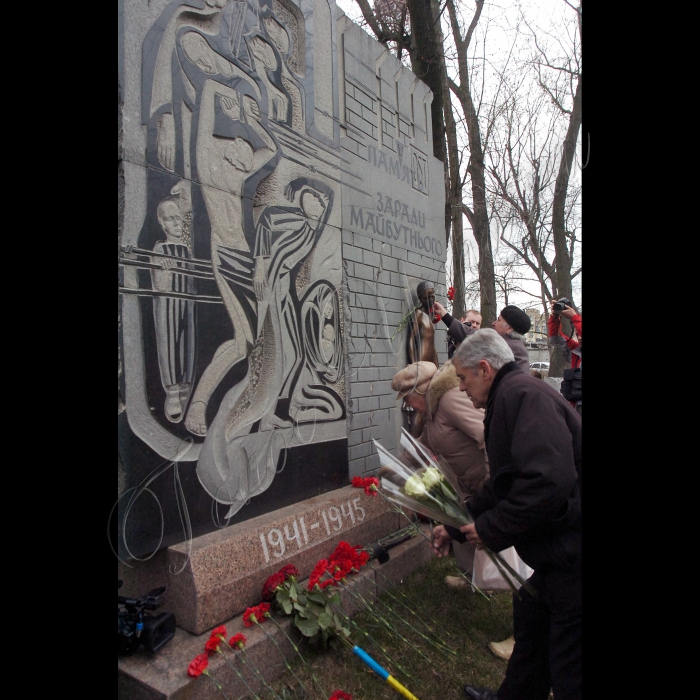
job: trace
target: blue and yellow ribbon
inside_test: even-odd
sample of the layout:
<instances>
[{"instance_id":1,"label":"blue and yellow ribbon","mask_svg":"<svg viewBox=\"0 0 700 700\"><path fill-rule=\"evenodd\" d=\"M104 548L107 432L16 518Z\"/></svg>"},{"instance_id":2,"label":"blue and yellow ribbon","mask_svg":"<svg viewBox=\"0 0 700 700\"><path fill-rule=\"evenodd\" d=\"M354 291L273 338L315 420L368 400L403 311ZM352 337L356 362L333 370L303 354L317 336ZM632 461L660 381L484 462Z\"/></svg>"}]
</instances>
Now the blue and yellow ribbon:
<instances>
[{"instance_id":1,"label":"blue and yellow ribbon","mask_svg":"<svg viewBox=\"0 0 700 700\"><path fill-rule=\"evenodd\" d=\"M357 646L353 646L353 652L369 666L379 676L397 691L409 700L420 700L394 678L390 674L362 649Z\"/></svg>"}]
</instances>

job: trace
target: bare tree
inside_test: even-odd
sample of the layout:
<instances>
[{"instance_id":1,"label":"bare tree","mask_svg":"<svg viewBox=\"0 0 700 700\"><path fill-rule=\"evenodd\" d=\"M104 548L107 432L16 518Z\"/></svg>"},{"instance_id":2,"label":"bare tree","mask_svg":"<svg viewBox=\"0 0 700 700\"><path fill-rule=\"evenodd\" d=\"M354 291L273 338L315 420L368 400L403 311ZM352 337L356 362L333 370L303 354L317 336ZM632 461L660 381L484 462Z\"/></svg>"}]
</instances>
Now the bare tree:
<instances>
[{"instance_id":1,"label":"bare tree","mask_svg":"<svg viewBox=\"0 0 700 700\"><path fill-rule=\"evenodd\" d=\"M356 0L366 23L380 42L408 51L413 72L427 83L433 93L431 112L433 136L433 152L445 165L446 205L445 214L446 240L451 242L453 279L455 289L454 314L460 316L465 309L465 279L463 213L469 219L479 250L479 275L481 310L484 321L490 323L496 318L495 287L486 198L484 159L478 114L471 96L467 54L484 6L484 0L478 0L468 29L462 33L453 0L448 0L450 23L459 64L459 82L448 77L444 51L444 39L441 28L441 14L438 0L405 0L408 16L398 9L402 0L376 0L373 10L367 0ZM456 95L465 118L469 139L470 158L463 176L460 171L462 166L457 134L458 128L453 111L450 90ZM463 187L467 178L471 180L472 198L471 206L463 201Z\"/></svg>"},{"instance_id":2,"label":"bare tree","mask_svg":"<svg viewBox=\"0 0 700 700\"><path fill-rule=\"evenodd\" d=\"M577 11L576 32L563 38L534 29L525 21L535 48L534 56L529 62L530 73L522 70L514 75L501 75L506 88L501 109L497 111L492 147L488 153L489 191L493 198L493 211L501 226L500 240L523 260L539 283L544 313L549 314L549 301L563 297L572 298L572 280L582 272L577 260L580 241L579 201L580 185L571 186L571 177L581 116L580 4ZM560 353L552 353L550 376L561 376L564 360ZM532 92L530 77L533 73L540 91ZM565 321L564 331L570 333L570 325Z\"/></svg>"},{"instance_id":3,"label":"bare tree","mask_svg":"<svg viewBox=\"0 0 700 700\"><path fill-rule=\"evenodd\" d=\"M489 325L496 320L496 298L492 248L486 194L484 153L479 117L473 98L468 61L468 51L484 7L484 0L475 0L476 6L466 31L462 29L453 0L446 0L452 34L456 52L459 83L451 79L450 86L460 104L467 130L469 149L469 158L466 171L471 183L472 207L462 201L461 206L468 219L479 250L478 277L480 289L481 311L484 325Z\"/></svg>"}]
</instances>

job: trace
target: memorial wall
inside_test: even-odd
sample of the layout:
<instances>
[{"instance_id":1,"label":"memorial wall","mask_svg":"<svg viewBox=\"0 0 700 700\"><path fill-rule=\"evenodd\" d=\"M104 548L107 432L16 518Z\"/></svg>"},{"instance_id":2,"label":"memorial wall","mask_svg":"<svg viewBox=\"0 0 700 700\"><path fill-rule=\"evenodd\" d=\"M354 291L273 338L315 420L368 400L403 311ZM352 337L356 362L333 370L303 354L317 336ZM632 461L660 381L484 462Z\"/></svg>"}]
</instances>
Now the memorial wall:
<instances>
[{"instance_id":1,"label":"memorial wall","mask_svg":"<svg viewBox=\"0 0 700 700\"><path fill-rule=\"evenodd\" d=\"M328 0L124 0L120 3L119 496L112 518L114 548L120 559L143 558L167 547L346 486L352 477L378 468L372 437L393 449L403 418L389 381L407 363L406 330L391 336L416 303L416 285L426 279L445 295L444 166L432 156L429 89ZM269 560L276 542L263 539L261 555ZM444 360L444 330L437 330L435 345Z\"/></svg>"}]
</instances>

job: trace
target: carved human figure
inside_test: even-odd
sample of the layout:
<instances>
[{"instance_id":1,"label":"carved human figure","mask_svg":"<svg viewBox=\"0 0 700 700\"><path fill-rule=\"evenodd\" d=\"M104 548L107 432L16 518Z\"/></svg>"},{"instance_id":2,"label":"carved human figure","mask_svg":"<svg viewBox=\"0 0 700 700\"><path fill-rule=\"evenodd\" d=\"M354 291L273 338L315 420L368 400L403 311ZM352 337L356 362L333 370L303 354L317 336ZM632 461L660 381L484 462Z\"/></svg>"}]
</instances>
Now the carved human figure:
<instances>
[{"instance_id":1,"label":"carved human figure","mask_svg":"<svg viewBox=\"0 0 700 700\"><path fill-rule=\"evenodd\" d=\"M153 304L157 350L161 381L166 392L164 411L168 420L175 423L181 421L191 392L194 370L195 340L195 308L193 300L166 296L154 296ZM189 230L192 215L191 208L190 185L189 181L181 181L171 191L172 196L161 201L157 210L158 221L167 239L157 242L153 249L156 254L151 260L162 268L151 272L152 285L156 291L165 293L196 294L195 279L178 271L188 269L187 259L191 258Z\"/></svg>"},{"instance_id":2,"label":"carved human figure","mask_svg":"<svg viewBox=\"0 0 700 700\"><path fill-rule=\"evenodd\" d=\"M284 318L285 344L280 343L279 355L273 360L280 365L282 382L278 397L287 399L295 370L303 356L303 348L295 310L290 293L290 271L309 255L323 230L333 202L333 190L323 182L304 178L297 178L288 185L285 192L288 199L293 202L297 199L298 207L267 207L258 219L255 254L254 288L258 302L258 335L262 331L266 312L271 310L273 327L279 325L279 338L282 342L282 318Z\"/></svg>"},{"instance_id":3,"label":"carved human figure","mask_svg":"<svg viewBox=\"0 0 700 700\"><path fill-rule=\"evenodd\" d=\"M435 331L433 322L434 314L435 291L432 282L423 281L417 287L416 291L421 307L415 311L411 320L408 342L408 365L421 360L432 362L439 367L439 363L434 342Z\"/></svg>"},{"instance_id":4,"label":"carved human figure","mask_svg":"<svg viewBox=\"0 0 700 700\"><path fill-rule=\"evenodd\" d=\"M291 291L290 273L311 253L323 230L332 206L334 191L323 182L298 177L285 188L286 198L298 206L265 207L257 222L252 285L257 301L257 336L248 356L248 371L245 377L227 393L207 434L197 469L199 481L214 498L231 505L227 518L238 511L247 499L265 490L273 479L282 442L274 442L275 430L291 428L292 422L275 413L279 399L289 397L304 351ZM256 448L245 444L253 425L259 421L259 428L254 437Z\"/></svg>"},{"instance_id":5,"label":"carved human figure","mask_svg":"<svg viewBox=\"0 0 700 700\"><path fill-rule=\"evenodd\" d=\"M238 92L211 83L211 93L215 90L225 114L234 122L245 124L259 138L262 145L257 150L243 136L224 141L212 135L213 114L209 115L211 123L201 131L197 156L197 165L202 184L202 191L211 223L212 265L215 279L234 328L235 337L221 344L198 383L185 423L188 430L199 435L206 434L206 408L211 396L221 380L234 365L246 357L258 333L251 327L241 299L242 293L221 271L237 255L243 258L241 264L250 259L250 250L244 231L243 194L246 182L273 158L278 146L269 132L263 127L259 105L248 95L239 96Z\"/></svg>"}]
</instances>

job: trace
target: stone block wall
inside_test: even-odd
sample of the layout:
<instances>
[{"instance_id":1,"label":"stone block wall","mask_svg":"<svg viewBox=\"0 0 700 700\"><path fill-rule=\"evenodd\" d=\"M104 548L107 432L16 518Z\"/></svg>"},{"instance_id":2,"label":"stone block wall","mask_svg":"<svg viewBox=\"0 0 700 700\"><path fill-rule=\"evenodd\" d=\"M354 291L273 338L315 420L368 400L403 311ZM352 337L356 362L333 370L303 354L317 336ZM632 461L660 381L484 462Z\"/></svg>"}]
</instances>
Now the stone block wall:
<instances>
[{"instance_id":1,"label":"stone block wall","mask_svg":"<svg viewBox=\"0 0 700 700\"><path fill-rule=\"evenodd\" d=\"M407 329L394 333L406 315L416 306L416 286L424 280L434 283L438 299L445 300L444 182L441 163L433 157L429 113L432 94L425 85L364 31L342 16L337 23L338 32L341 158L344 163L342 237L343 276L346 317L348 395L346 402L350 477L371 474L380 467L372 438L391 450L395 449L405 418L390 386L394 373L407 365ZM446 333L443 323L436 328L435 345L441 362L446 359Z\"/></svg>"}]
</instances>

